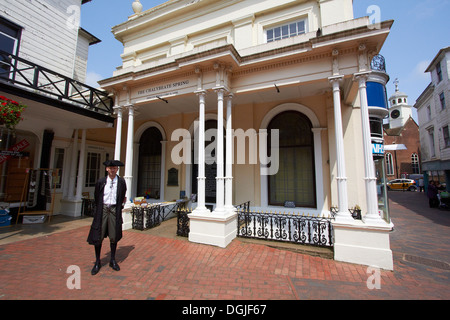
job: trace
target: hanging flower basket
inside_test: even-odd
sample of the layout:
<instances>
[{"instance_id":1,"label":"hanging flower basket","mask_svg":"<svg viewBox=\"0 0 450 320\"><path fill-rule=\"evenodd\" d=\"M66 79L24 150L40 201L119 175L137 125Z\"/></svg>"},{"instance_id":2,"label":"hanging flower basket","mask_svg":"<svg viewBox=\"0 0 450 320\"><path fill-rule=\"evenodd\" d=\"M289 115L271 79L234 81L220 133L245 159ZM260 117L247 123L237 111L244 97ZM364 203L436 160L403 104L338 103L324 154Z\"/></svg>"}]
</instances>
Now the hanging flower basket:
<instances>
[{"instance_id":1,"label":"hanging flower basket","mask_svg":"<svg viewBox=\"0 0 450 320\"><path fill-rule=\"evenodd\" d=\"M23 120L22 113L26 106L3 96L0 96L0 125L5 125L9 129L14 129L17 124L22 120Z\"/></svg>"}]
</instances>

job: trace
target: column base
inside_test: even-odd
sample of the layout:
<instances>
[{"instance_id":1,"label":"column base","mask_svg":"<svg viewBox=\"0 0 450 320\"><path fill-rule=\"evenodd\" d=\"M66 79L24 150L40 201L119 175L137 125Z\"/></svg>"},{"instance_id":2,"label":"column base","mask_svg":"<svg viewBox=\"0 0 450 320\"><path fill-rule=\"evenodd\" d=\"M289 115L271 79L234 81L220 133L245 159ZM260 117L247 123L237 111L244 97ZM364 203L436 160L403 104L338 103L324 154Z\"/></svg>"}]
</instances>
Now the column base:
<instances>
[{"instance_id":1,"label":"column base","mask_svg":"<svg viewBox=\"0 0 450 320\"><path fill-rule=\"evenodd\" d=\"M61 199L60 204L61 202L61 208L60 210L62 214L67 216L74 217L80 217L81 215L82 204L82 200L70 199Z\"/></svg>"},{"instance_id":2,"label":"column base","mask_svg":"<svg viewBox=\"0 0 450 320\"><path fill-rule=\"evenodd\" d=\"M209 210L195 210L189 215L190 221L190 226L189 241L204 244L216 246L223 248L225 248L236 238L237 232L237 213L233 212L227 212L221 213L209 212Z\"/></svg>"},{"instance_id":3,"label":"column base","mask_svg":"<svg viewBox=\"0 0 450 320\"><path fill-rule=\"evenodd\" d=\"M353 223L344 223L337 221L333 222L334 234L334 260L339 261L360 264L379 268L387 270L393 270L393 256L390 247L389 233L392 229L392 225L387 223L376 225L370 225L355 219Z\"/></svg>"},{"instance_id":4,"label":"column base","mask_svg":"<svg viewBox=\"0 0 450 320\"><path fill-rule=\"evenodd\" d=\"M132 216L131 212L132 208L132 204L131 203L127 203L122 211L122 220L123 218L122 230L128 230L132 229Z\"/></svg>"}]
</instances>

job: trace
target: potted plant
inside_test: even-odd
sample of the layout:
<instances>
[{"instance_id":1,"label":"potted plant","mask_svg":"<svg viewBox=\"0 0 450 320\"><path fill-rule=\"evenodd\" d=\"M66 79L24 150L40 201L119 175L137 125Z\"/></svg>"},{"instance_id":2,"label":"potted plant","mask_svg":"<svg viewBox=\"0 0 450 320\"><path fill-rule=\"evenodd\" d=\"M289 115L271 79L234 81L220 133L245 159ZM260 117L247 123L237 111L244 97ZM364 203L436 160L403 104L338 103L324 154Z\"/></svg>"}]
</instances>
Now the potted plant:
<instances>
[{"instance_id":1,"label":"potted plant","mask_svg":"<svg viewBox=\"0 0 450 320\"><path fill-rule=\"evenodd\" d=\"M7 129L14 129L17 124L22 120L23 120L22 113L26 106L18 102L0 95L0 125L5 125Z\"/></svg>"}]
</instances>

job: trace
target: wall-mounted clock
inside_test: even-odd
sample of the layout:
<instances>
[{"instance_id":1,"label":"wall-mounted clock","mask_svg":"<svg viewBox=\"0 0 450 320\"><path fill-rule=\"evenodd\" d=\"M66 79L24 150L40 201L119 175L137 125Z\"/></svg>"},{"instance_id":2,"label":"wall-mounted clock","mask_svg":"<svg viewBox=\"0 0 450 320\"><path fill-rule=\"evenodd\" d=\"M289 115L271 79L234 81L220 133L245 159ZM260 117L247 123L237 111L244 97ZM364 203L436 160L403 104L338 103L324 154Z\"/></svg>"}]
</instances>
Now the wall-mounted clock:
<instances>
[{"instance_id":1,"label":"wall-mounted clock","mask_svg":"<svg viewBox=\"0 0 450 320\"><path fill-rule=\"evenodd\" d=\"M391 118L396 119L400 116L400 112L399 110L395 110L391 112Z\"/></svg>"}]
</instances>

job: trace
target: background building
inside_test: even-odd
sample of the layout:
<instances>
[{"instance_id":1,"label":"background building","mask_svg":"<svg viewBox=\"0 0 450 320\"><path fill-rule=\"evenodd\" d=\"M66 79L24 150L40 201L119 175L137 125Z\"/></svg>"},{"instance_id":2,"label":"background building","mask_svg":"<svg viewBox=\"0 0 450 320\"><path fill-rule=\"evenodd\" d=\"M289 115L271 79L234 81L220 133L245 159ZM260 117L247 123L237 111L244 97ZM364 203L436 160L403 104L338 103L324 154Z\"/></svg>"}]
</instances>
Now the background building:
<instances>
[{"instance_id":1,"label":"background building","mask_svg":"<svg viewBox=\"0 0 450 320\"><path fill-rule=\"evenodd\" d=\"M403 150L387 150L385 154L386 162L386 176L388 180L402 178L417 177L421 172L421 155L419 131L419 126L412 117L412 106L408 104L408 95L400 91L398 87L398 79L395 82L395 93L389 99L390 104L389 115L389 123L384 126L384 137L385 145L392 145L390 149L394 149L395 145L403 145L407 148Z\"/></svg>"},{"instance_id":2,"label":"background building","mask_svg":"<svg viewBox=\"0 0 450 320\"><path fill-rule=\"evenodd\" d=\"M413 107L417 108L420 130L420 136L422 159L422 168L423 172L426 177L425 181L434 180L446 183L448 190L450 177L450 133L449 129L450 119L449 105L450 93L450 46L440 50L434 58L426 70L431 75L431 82L418 99Z\"/></svg>"},{"instance_id":3,"label":"background building","mask_svg":"<svg viewBox=\"0 0 450 320\"><path fill-rule=\"evenodd\" d=\"M21 115L22 119L13 130L4 125L0 127L1 136L0 149L2 153L1 169L0 200L12 208L18 207L24 188L28 191L30 185L24 183L27 176L27 168L58 169L58 175L51 181L46 180L44 172L40 172L36 179L38 192L26 199L28 210L44 209L50 206L45 194L55 189L54 212L77 216L81 215L81 200L83 192L92 193L95 182L104 172L102 162L114 152L114 141L109 136L114 121L111 98L106 93L82 84L85 80L89 46L101 41L79 26L81 7L87 0L41 1L24 1L0 0L0 96L20 103L27 106ZM38 181L50 182L45 186Z\"/></svg>"}]
</instances>

